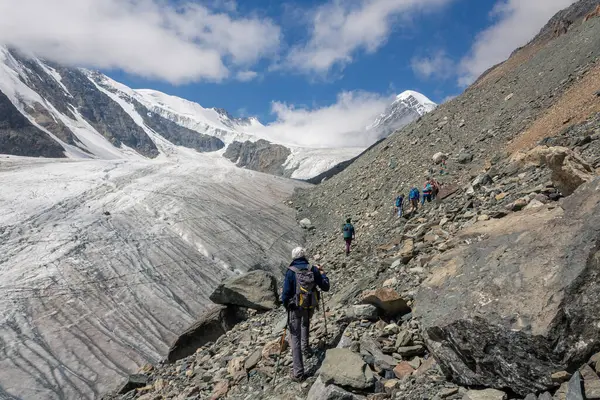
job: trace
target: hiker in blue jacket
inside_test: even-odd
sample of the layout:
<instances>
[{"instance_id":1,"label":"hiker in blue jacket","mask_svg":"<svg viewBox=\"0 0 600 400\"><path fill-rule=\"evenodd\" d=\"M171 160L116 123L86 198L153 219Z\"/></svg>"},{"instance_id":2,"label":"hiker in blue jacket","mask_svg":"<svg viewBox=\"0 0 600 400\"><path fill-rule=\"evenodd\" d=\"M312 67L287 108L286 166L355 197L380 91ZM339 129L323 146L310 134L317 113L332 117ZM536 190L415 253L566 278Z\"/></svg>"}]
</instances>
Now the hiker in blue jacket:
<instances>
[{"instance_id":1,"label":"hiker in blue jacket","mask_svg":"<svg viewBox=\"0 0 600 400\"><path fill-rule=\"evenodd\" d=\"M395 201L395 205L398 217L402 217L403 215L403 206L404 196L405 195L402 194L398 195Z\"/></svg>"},{"instance_id":2,"label":"hiker in blue jacket","mask_svg":"<svg viewBox=\"0 0 600 400\"><path fill-rule=\"evenodd\" d=\"M420 193L418 188L414 187L410 190L409 194L409 198L411 205L411 214L417 210L420 197Z\"/></svg>"},{"instance_id":3,"label":"hiker in blue jacket","mask_svg":"<svg viewBox=\"0 0 600 400\"><path fill-rule=\"evenodd\" d=\"M319 298L318 288L325 292L329 291L330 285L329 280L321 266L311 266L308 261L305 248L297 247L292 252L293 260L286 273L283 287L281 300L288 313L288 326L290 334L290 342L293 359L293 369L292 380L299 382L306 378L304 374L303 355L309 358L312 354L309 343L310 320L318 304Z\"/></svg>"}]
</instances>

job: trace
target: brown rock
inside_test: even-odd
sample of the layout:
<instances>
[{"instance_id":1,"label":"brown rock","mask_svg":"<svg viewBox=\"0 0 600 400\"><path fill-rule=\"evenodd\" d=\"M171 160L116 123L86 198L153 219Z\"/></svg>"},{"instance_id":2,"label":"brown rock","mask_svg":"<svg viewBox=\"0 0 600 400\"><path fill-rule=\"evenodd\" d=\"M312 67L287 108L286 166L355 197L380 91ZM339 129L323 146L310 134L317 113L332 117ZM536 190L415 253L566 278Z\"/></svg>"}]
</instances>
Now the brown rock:
<instances>
[{"instance_id":1,"label":"brown rock","mask_svg":"<svg viewBox=\"0 0 600 400\"><path fill-rule=\"evenodd\" d=\"M519 154L515 156L514 160L521 164L532 164L538 166L545 165L552 170L552 181L564 196L568 196L574 192L580 185L593 179L595 174L594 170L589 164L573 151L564 147L553 147L539 146L524 154Z\"/></svg>"},{"instance_id":2,"label":"brown rock","mask_svg":"<svg viewBox=\"0 0 600 400\"><path fill-rule=\"evenodd\" d=\"M600 379L596 373L590 366L586 364L582 367L579 370L583 379L586 380L599 380L600 382Z\"/></svg>"},{"instance_id":3,"label":"brown rock","mask_svg":"<svg viewBox=\"0 0 600 400\"><path fill-rule=\"evenodd\" d=\"M267 343L262 350L262 358L266 360L277 356L280 352L280 349L281 339L279 338ZM288 341L283 341L283 349L281 349L281 352L283 352L287 349L288 345Z\"/></svg>"},{"instance_id":4,"label":"brown rock","mask_svg":"<svg viewBox=\"0 0 600 400\"><path fill-rule=\"evenodd\" d=\"M421 365L414 373L415 376L421 376L425 374L431 370L437 367L437 363L435 359L431 356L427 359L422 361Z\"/></svg>"},{"instance_id":5,"label":"brown rock","mask_svg":"<svg viewBox=\"0 0 600 400\"><path fill-rule=\"evenodd\" d=\"M413 367L407 362L403 361L397 365L393 370L394 373L398 379L401 379L412 374L414 371Z\"/></svg>"},{"instance_id":6,"label":"brown rock","mask_svg":"<svg viewBox=\"0 0 600 400\"><path fill-rule=\"evenodd\" d=\"M566 382L571 378L571 374L566 371L558 371L560 372L553 373L551 376L552 381L557 383L561 383Z\"/></svg>"},{"instance_id":7,"label":"brown rock","mask_svg":"<svg viewBox=\"0 0 600 400\"><path fill-rule=\"evenodd\" d=\"M229 385L228 381L224 380L222 381L217 382L214 388L210 400L217 400L225 397L227 394L229 390Z\"/></svg>"},{"instance_id":8,"label":"brown rock","mask_svg":"<svg viewBox=\"0 0 600 400\"><path fill-rule=\"evenodd\" d=\"M409 261L413 258L415 254L414 241L411 239L408 239L404 240L402 249L400 251L400 257L403 264L408 264Z\"/></svg>"},{"instance_id":9,"label":"brown rock","mask_svg":"<svg viewBox=\"0 0 600 400\"><path fill-rule=\"evenodd\" d=\"M231 359L229 363L228 364L227 371L229 375L234 376L240 371L244 371L244 367L245 359L244 357L236 357L232 359Z\"/></svg>"},{"instance_id":10,"label":"brown rock","mask_svg":"<svg viewBox=\"0 0 600 400\"><path fill-rule=\"evenodd\" d=\"M371 304L379 308L387 315L392 316L409 313L411 310L406 301L392 288L381 288L379 289L363 292L360 298L363 304Z\"/></svg>"}]
</instances>

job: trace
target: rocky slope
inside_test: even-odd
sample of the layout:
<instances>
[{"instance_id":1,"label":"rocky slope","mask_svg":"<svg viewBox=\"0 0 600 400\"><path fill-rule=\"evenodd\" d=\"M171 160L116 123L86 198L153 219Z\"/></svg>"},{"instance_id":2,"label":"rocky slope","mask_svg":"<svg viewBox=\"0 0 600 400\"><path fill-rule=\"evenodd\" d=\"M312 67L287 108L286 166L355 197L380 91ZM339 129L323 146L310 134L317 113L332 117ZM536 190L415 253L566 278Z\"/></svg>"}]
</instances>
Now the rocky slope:
<instances>
[{"instance_id":1,"label":"rocky slope","mask_svg":"<svg viewBox=\"0 0 600 400\"><path fill-rule=\"evenodd\" d=\"M215 341L201 345L196 353L173 363L145 368L137 388L112 397L124 399L198 398L223 399L465 399L600 399L600 350L597 302L600 235L596 221L600 208L598 158L600 154L600 18L571 24L564 33L542 44L534 41L481 78L460 97L442 106L369 150L341 173L314 188L296 193L293 204L308 231L311 260L326 267L334 288L326 298L327 324L320 310L313 320L312 345L317 351L309 362L310 377L302 384L291 383L286 374L291 361L289 351L285 352L275 381L278 345L286 314L280 309L252 315ZM428 175L444 183L439 199L402 218L394 216L393 201L396 194L421 185ZM358 233L352 256L345 258L339 227L346 216L352 216ZM600 3L583 0L559 15L585 15ZM446 168L432 161L448 157Z\"/></svg>"}]
</instances>

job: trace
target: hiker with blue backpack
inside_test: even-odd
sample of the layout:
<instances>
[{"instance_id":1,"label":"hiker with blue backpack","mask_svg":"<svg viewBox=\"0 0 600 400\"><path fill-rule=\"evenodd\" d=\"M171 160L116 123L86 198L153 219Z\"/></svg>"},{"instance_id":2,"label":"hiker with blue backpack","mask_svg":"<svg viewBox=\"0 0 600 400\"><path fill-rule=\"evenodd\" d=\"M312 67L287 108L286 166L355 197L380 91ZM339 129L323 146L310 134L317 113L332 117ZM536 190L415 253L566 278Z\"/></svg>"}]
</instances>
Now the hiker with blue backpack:
<instances>
[{"instance_id":1,"label":"hiker with blue backpack","mask_svg":"<svg viewBox=\"0 0 600 400\"><path fill-rule=\"evenodd\" d=\"M405 195L401 194L397 196L395 201L395 205L398 217L402 217L403 215L403 206L404 196Z\"/></svg>"},{"instance_id":2,"label":"hiker with blue backpack","mask_svg":"<svg viewBox=\"0 0 600 400\"><path fill-rule=\"evenodd\" d=\"M352 241L355 239L355 231L353 226L351 223L351 218L347 218L346 222L347 223L343 225L342 230L346 248L346 255L347 257L350 253Z\"/></svg>"},{"instance_id":3,"label":"hiker with blue backpack","mask_svg":"<svg viewBox=\"0 0 600 400\"><path fill-rule=\"evenodd\" d=\"M319 303L320 294L318 288L325 292L329 291L330 285L329 280L321 266L311 266L307 259L306 249L297 246L292 252L293 260L286 273L282 293L282 302L287 311L288 317L288 324L293 361L292 381L299 382L305 380L304 363L303 356L308 358L312 356L312 351L309 345L310 320Z\"/></svg>"},{"instance_id":4,"label":"hiker with blue backpack","mask_svg":"<svg viewBox=\"0 0 600 400\"><path fill-rule=\"evenodd\" d=\"M423 192L422 200L421 201L421 205L424 205L425 201L430 202L432 201L433 186L430 178L428 178L424 185Z\"/></svg>"},{"instance_id":5,"label":"hiker with blue backpack","mask_svg":"<svg viewBox=\"0 0 600 400\"><path fill-rule=\"evenodd\" d=\"M418 188L414 187L410 190L409 195L409 199L412 207L411 208L411 213L415 212L418 208L419 201L420 197L420 193Z\"/></svg>"}]
</instances>

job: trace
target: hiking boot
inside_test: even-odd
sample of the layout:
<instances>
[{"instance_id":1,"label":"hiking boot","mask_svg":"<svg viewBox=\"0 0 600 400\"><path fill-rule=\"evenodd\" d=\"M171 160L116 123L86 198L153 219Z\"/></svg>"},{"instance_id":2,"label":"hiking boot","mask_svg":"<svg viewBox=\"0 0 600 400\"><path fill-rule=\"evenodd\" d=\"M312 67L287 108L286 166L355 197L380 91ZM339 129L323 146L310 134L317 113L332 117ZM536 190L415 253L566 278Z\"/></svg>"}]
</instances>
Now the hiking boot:
<instances>
[{"instance_id":1,"label":"hiking boot","mask_svg":"<svg viewBox=\"0 0 600 400\"><path fill-rule=\"evenodd\" d=\"M314 354L314 351L310 348L309 348L302 351L303 355L304 358L307 359L311 358Z\"/></svg>"},{"instance_id":2,"label":"hiking boot","mask_svg":"<svg viewBox=\"0 0 600 400\"><path fill-rule=\"evenodd\" d=\"M291 380L296 383L301 383L305 381L307 377L305 376L307 375L303 374L299 376L291 376Z\"/></svg>"}]
</instances>

